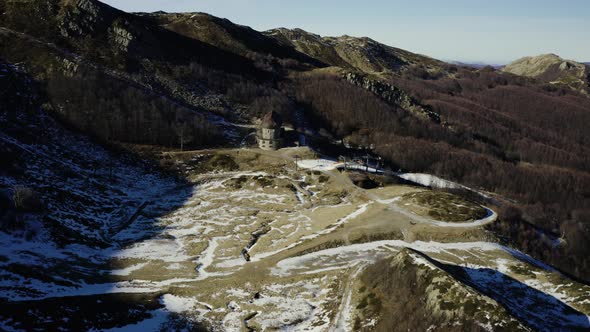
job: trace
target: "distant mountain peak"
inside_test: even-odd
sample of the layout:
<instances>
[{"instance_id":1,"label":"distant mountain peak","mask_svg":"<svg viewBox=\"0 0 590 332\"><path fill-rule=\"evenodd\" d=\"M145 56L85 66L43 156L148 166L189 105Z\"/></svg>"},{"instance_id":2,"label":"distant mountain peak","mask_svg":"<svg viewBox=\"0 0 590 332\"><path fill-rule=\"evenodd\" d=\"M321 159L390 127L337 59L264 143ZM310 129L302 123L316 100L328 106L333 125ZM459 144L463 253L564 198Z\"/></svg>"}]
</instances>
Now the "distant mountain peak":
<instances>
[{"instance_id":1,"label":"distant mountain peak","mask_svg":"<svg viewBox=\"0 0 590 332\"><path fill-rule=\"evenodd\" d=\"M564 85L568 86L576 90L584 92L588 92L589 71L587 65L571 60L564 59L558 55L551 53L534 56L528 56L519 59L502 68L502 71L521 76L534 78L546 83Z\"/></svg>"},{"instance_id":2,"label":"distant mountain peak","mask_svg":"<svg viewBox=\"0 0 590 332\"><path fill-rule=\"evenodd\" d=\"M521 58L507 65L503 70L520 76L537 77L545 73L548 68L557 64L562 69L569 69L575 67L582 68L583 64L570 60L566 60L555 54L549 53L536 56L529 56Z\"/></svg>"}]
</instances>

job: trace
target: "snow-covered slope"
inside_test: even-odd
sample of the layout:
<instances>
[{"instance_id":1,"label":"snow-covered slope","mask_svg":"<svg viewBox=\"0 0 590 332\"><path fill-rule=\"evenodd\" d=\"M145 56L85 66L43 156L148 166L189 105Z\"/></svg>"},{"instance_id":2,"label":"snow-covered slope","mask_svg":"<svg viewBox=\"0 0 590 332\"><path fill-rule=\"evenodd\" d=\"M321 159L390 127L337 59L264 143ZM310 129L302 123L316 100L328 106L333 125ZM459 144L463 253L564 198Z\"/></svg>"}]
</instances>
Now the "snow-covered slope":
<instances>
[{"instance_id":1,"label":"snow-covered slope","mask_svg":"<svg viewBox=\"0 0 590 332\"><path fill-rule=\"evenodd\" d=\"M0 216L0 297L4 300L41 298L68 290L73 294L90 292L85 288L88 283L109 281L107 260L120 246L147 236L154 229L146 227L147 232L138 231L123 240L117 234L132 222L139 223L156 218L181 205L190 193L190 188L182 181L159 172L149 165L128 156L107 150L88 138L70 131L59 124L40 109L30 82L19 69L4 63L0 65L0 86L13 89L12 97L3 96L2 103L11 103L11 108L0 108L0 151L3 157L0 173L0 188L3 210ZM15 193L24 189L29 190L42 204L42 208L31 212L14 204Z\"/></svg>"}]
</instances>

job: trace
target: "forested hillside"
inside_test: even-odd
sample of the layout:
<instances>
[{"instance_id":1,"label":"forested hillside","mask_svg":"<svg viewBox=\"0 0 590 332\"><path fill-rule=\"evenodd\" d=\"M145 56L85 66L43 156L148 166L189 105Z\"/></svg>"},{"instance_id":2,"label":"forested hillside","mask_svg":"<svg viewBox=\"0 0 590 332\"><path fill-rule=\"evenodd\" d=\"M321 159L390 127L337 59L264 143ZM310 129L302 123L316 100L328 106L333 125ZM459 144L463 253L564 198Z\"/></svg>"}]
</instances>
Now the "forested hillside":
<instances>
[{"instance_id":1,"label":"forested hillside","mask_svg":"<svg viewBox=\"0 0 590 332\"><path fill-rule=\"evenodd\" d=\"M494 229L522 247L579 276L583 276L590 264L584 254L590 234L586 221L590 199L588 132L585 128L590 116L590 99L571 90L548 91L542 86L526 85L526 80L487 69L477 72L459 67L453 76L422 79L408 74L391 78L391 84L405 90L441 116L441 124L429 119L420 119L398 106L392 106L370 92L348 84L344 77L332 75L311 75L298 79L294 90L297 97L316 116L340 137L350 137L364 144L373 143L377 152L388 160L393 168L419 172L431 173L510 198L512 203L505 204L510 213ZM538 230L562 236L570 242L561 247L550 247ZM513 204L517 206L516 210L508 207Z\"/></svg>"}]
</instances>

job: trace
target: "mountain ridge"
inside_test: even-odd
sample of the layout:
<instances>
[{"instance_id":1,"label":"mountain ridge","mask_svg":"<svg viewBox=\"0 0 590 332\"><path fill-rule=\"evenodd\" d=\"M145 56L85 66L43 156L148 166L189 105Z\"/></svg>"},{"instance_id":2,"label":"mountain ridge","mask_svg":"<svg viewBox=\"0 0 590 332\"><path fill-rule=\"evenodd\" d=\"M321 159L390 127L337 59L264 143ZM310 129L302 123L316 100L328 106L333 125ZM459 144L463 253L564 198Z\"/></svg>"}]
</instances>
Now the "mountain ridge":
<instances>
[{"instance_id":1,"label":"mountain ridge","mask_svg":"<svg viewBox=\"0 0 590 332\"><path fill-rule=\"evenodd\" d=\"M278 58L284 59L289 58L300 61L309 65L317 67L325 66L324 64L302 53L295 51L295 49L274 43L273 39L247 26L236 24L227 19L215 17L206 13L199 12L189 13L167 13L158 12L154 13L137 13L137 15L150 18L162 27L188 37L206 42L214 46L245 56L252 56L247 53L257 53L261 55L265 55L269 54Z\"/></svg>"},{"instance_id":2,"label":"mountain ridge","mask_svg":"<svg viewBox=\"0 0 590 332\"><path fill-rule=\"evenodd\" d=\"M299 29L278 28L265 31L264 33L311 56L314 56L334 66L342 65L369 73L375 74L395 72L409 65L420 63L433 67L441 66L442 62L429 57L413 53L380 43L368 37L355 37L344 35L337 37L324 37Z\"/></svg>"}]
</instances>

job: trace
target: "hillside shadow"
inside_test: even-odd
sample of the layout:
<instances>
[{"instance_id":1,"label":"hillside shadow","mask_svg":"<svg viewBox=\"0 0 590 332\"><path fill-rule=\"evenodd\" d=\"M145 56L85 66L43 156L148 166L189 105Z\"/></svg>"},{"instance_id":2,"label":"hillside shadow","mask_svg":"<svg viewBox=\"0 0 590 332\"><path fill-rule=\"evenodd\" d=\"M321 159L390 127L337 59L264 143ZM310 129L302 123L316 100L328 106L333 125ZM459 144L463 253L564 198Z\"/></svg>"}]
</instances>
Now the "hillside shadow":
<instances>
[{"instance_id":1,"label":"hillside shadow","mask_svg":"<svg viewBox=\"0 0 590 332\"><path fill-rule=\"evenodd\" d=\"M28 284L35 285L38 279L46 283L55 283L59 286L51 289L46 299L6 301L1 303L2 309L0 313L0 328L4 325L12 328L30 331L37 330L64 330L75 331L111 329L141 323L137 328L141 330L159 330L158 326L163 323L167 328L171 324L177 324L188 330L202 331L206 330L197 323L185 319L181 316L165 310L165 306L161 299L162 293L160 289L144 290L136 294L132 288L129 293L118 290L117 283L134 282L133 278L116 276L110 273L112 260L125 248L129 248L146 239L156 239L160 241L164 239L166 228L155 225L159 218L173 212L180 207L188 200L190 191L182 190L186 195L176 194L167 209L159 209L157 215L144 216L141 211L145 204L141 203L131 217L123 219L124 228L117 227L109 246L103 249L96 249L91 259L87 260L81 257L75 261L61 261L53 259L45 266L21 265L24 270L21 274L27 278L23 283L16 281L14 286L26 289ZM126 237L120 241L113 238L129 229L138 231L136 238ZM65 254L71 257L71 249L81 245L71 242L63 247ZM49 271L62 268L71 270L67 272L43 272L50 265ZM43 252L34 252L30 254L42 256ZM151 228L141 233L140 228ZM60 280L63 278L72 278L67 281Z\"/></svg>"},{"instance_id":2,"label":"hillside shadow","mask_svg":"<svg viewBox=\"0 0 590 332\"><path fill-rule=\"evenodd\" d=\"M480 293L491 298L500 304L513 316L526 325L536 330L547 331L588 331L590 327L590 322L587 316L552 295L542 292L498 271L488 268L476 268L464 267L440 262L419 251L411 250L437 267L445 271L461 282L471 287Z\"/></svg>"},{"instance_id":3,"label":"hillside shadow","mask_svg":"<svg viewBox=\"0 0 590 332\"><path fill-rule=\"evenodd\" d=\"M162 300L163 291L157 287L136 291L133 285L119 288L118 282L132 282L133 278L127 275L119 276L112 274L113 262L121 251L146 239L172 240L158 221L182 207L195 193L194 185L185 179L125 153L108 150L85 137L67 130L56 122L37 113L21 114L11 120L10 110L5 118L0 117L0 152L9 151L14 155L12 167L0 169L0 189L11 188L12 184L33 188L45 202L45 210L41 213L27 213L20 216L22 223L40 225L39 235L28 237L0 229L0 330L53 331L59 330L72 331L103 330L128 326L132 330L157 330L160 323L170 330L181 329L199 331L206 329L199 324L167 310ZM142 261L142 257L133 258Z\"/></svg>"}]
</instances>

